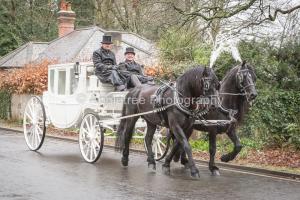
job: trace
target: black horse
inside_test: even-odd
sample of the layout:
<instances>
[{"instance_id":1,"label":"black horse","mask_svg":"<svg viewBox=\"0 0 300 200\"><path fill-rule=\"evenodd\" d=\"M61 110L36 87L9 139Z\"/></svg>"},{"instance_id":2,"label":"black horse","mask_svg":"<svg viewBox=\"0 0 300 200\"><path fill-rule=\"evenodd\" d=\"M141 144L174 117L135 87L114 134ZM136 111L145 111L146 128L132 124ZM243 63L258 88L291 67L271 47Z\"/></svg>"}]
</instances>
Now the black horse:
<instances>
[{"instance_id":1,"label":"black horse","mask_svg":"<svg viewBox=\"0 0 300 200\"><path fill-rule=\"evenodd\" d=\"M188 136L192 132L195 119L192 115L201 112L202 109L207 109L208 105L198 104L198 102L193 100L202 96L209 97L216 95L218 89L220 84L215 74L212 69L200 66L189 70L179 77L176 81L175 86L169 87L164 92L161 97L165 101L161 106L166 106L166 109L158 113L145 114L141 117L147 122L147 132L145 138L148 151L148 166L151 165L156 169L156 165L151 146L152 140L157 126L164 126L170 129L184 149L188 156L188 161L191 172L191 176L195 177L199 177L199 172L192 157L192 152L186 136ZM159 86L143 86L134 88L127 93L123 107L122 116L124 116L151 111L154 109L153 96L156 92ZM128 166L129 147L136 121L140 117L138 116L122 119L118 128L118 137L116 141L116 147L123 149L122 165ZM186 104L186 100L189 100L189 104Z\"/></svg>"},{"instance_id":2,"label":"black horse","mask_svg":"<svg viewBox=\"0 0 300 200\"><path fill-rule=\"evenodd\" d=\"M238 111L234 116L236 120L237 118L237 123L222 125L209 126L201 124L196 124L192 127L197 130L204 131L209 133L209 154L210 152L209 169L213 175L219 175L219 170L215 164L216 142L216 135L220 134L225 132L233 143L234 147L233 151L221 156L221 162L228 162L234 159L242 149L242 146L238 137L236 133L236 129L238 125L240 125L245 115L249 109L251 101L255 99L257 95L257 92L255 86L256 79L256 75L252 66L244 61L241 65L233 68L226 74L221 83L220 91L221 103L222 110L230 109ZM216 119L218 120L222 120L227 118L227 114L218 110L207 113L208 114L203 117L207 120L211 119L212 120ZM181 153L181 162L184 166L187 162L186 155L182 149L178 150L174 158L175 162L179 160ZM169 161L173 158L170 156L165 159Z\"/></svg>"}]
</instances>

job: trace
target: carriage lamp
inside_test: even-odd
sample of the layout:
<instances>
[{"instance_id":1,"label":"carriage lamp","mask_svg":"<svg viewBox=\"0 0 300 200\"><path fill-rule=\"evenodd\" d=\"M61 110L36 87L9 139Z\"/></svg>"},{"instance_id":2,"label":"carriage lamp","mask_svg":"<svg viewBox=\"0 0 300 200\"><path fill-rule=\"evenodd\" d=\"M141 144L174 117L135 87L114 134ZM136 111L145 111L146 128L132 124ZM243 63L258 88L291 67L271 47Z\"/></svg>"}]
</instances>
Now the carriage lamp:
<instances>
[{"instance_id":1,"label":"carriage lamp","mask_svg":"<svg viewBox=\"0 0 300 200\"><path fill-rule=\"evenodd\" d=\"M80 67L79 62L76 62L74 65L74 72L75 78L78 78L79 76L80 71Z\"/></svg>"}]
</instances>

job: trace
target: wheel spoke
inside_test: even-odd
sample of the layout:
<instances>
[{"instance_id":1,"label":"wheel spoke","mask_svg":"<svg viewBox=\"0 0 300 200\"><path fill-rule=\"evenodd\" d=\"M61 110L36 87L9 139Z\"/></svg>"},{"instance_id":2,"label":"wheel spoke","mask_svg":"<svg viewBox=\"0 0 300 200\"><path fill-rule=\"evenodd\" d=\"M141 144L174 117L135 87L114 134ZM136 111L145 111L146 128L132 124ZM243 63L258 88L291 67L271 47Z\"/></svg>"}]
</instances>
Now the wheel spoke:
<instances>
[{"instance_id":1,"label":"wheel spoke","mask_svg":"<svg viewBox=\"0 0 300 200\"><path fill-rule=\"evenodd\" d=\"M27 135L32 133L33 126L34 125L30 124L30 127L28 127L28 131L26 126L26 133Z\"/></svg>"},{"instance_id":2,"label":"wheel spoke","mask_svg":"<svg viewBox=\"0 0 300 200\"><path fill-rule=\"evenodd\" d=\"M93 143L91 141L90 146L90 160L92 160L93 152Z\"/></svg>"},{"instance_id":3,"label":"wheel spoke","mask_svg":"<svg viewBox=\"0 0 300 200\"><path fill-rule=\"evenodd\" d=\"M84 134L89 135L89 132L84 128L82 129L83 133L86 133Z\"/></svg>"},{"instance_id":4,"label":"wheel spoke","mask_svg":"<svg viewBox=\"0 0 300 200\"><path fill-rule=\"evenodd\" d=\"M29 119L32 123L33 119L31 115L29 113L25 112L25 114Z\"/></svg>"},{"instance_id":5,"label":"wheel spoke","mask_svg":"<svg viewBox=\"0 0 300 200\"><path fill-rule=\"evenodd\" d=\"M44 118L41 110L40 110L37 116L37 123L43 123L44 122Z\"/></svg>"},{"instance_id":6,"label":"wheel spoke","mask_svg":"<svg viewBox=\"0 0 300 200\"><path fill-rule=\"evenodd\" d=\"M33 146L34 145L35 137L35 130L33 127L31 137L31 145Z\"/></svg>"},{"instance_id":7,"label":"wheel spoke","mask_svg":"<svg viewBox=\"0 0 300 200\"><path fill-rule=\"evenodd\" d=\"M35 149L37 147L39 142L38 139L38 133L36 128L35 131Z\"/></svg>"},{"instance_id":8,"label":"wheel spoke","mask_svg":"<svg viewBox=\"0 0 300 200\"><path fill-rule=\"evenodd\" d=\"M31 103L29 103L27 108L28 108L30 113L33 119L33 111L31 107Z\"/></svg>"},{"instance_id":9,"label":"wheel spoke","mask_svg":"<svg viewBox=\"0 0 300 200\"><path fill-rule=\"evenodd\" d=\"M90 148L89 146L89 142L85 145L86 147L86 154L85 152L86 157L88 157Z\"/></svg>"},{"instance_id":10,"label":"wheel spoke","mask_svg":"<svg viewBox=\"0 0 300 200\"><path fill-rule=\"evenodd\" d=\"M154 148L155 155L155 159L159 158L158 157L157 153L158 153L157 149L157 145L154 145L155 150Z\"/></svg>"},{"instance_id":11,"label":"wheel spoke","mask_svg":"<svg viewBox=\"0 0 300 200\"><path fill-rule=\"evenodd\" d=\"M38 139L38 133L36 128L35 131L35 148L38 147L39 142Z\"/></svg>"},{"instance_id":12,"label":"wheel spoke","mask_svg":"<svg viewBox=\"0 0 300 200\"><path fill-rule=\"evenodd\" d=\"M166 146L159 138L158 143L164 148L166 148Z\"/></svg>"},{"instance_id":13,"label":"wheel spoke","mask_svg":"<svg viewBox=\"0 0 300 200\"><path fill-rule=\"evenodd\" d=\"M88 133L91 131L89 123L87 118L85 118L85 122L84 122L88 130Z\"/></svg>"},{"instance_id":14,"label":"wheel spoke","mask_svg":"<svg viewBox=\"0 0 300 200\"><path fill-rule=\"evenodd\" d=\"M162 151L159 140L157 143L157 146L160 154L160 156L163 155Z\"/></svg>"},{"instance_id":15,"label":"wheel spoke","mask_svg":"<svg viewBox=\"0 0 300 200\"><path fill-rule=\"evenodd\" d=\"M41 128L38 126L36 126L37 129L39 134L41 134L43 132Z\"/></svg>"},{"instance_id":16,"label":"wheel spoke","mask_svg":"<svg viewBox=\"0 0 300 200\"><path fill-rule=\"evenodd\" d=\"M96 148L94 144L94 141L92 144L94 156L96 159L97 155Z\"/></svg>"},{"instance_id":17,"label":"wheel spoke","mask_svg":"<svg viewBox=\"0 0 300 200\"><path fill-rule=\"evenodd\" d=\"M37 132L36 136L37 135L38 142L39 144L41 140L40 136L40 133L42 133L42 131L38 125L37 127Z\"/></svg>"},{"instance_id":18,"label":"wheel spoke","mask_svg":"<svg viewBox=\"0 0 300 200\"><path fill-rule=\"evenodd\" d=\"M96 146L97 147L100 149L100 146L97 140L95 140L94 143Z\"/></svg>"},{"instance_id":19,"label":"wheel spoke","mask_svg":"<svg viewBox=\"0 0 300 200\"><path fill-rule=\"evenodd\" d=\"M94 125L93 121L93 117L91 115L90 118L90 124L91 130L94 126L92 125Z\"/></svg>"},{"instance_id":20,"label":"wheel spoke","mask_svg":"<svg viewBox=\"0 0 300 200\"><path fill-rule=\"evenodd\" d=\"M34 98L31 102L32 113L34 114L35 113L35 109Z\"/></svg>"}]
</instances>

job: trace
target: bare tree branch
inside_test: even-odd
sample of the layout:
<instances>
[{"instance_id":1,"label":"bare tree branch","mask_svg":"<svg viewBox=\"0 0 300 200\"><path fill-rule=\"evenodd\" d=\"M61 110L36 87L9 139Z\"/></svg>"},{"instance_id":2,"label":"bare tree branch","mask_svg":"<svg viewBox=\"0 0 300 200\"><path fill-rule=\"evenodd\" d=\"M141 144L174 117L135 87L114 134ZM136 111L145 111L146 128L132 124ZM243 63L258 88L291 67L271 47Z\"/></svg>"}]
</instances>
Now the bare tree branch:
<instances>
[{"instance_id":1,"label":"bare tree branch","mask_svg":"<svg viewBox=\"0 0 300 200\"><path fill-rule=\"evenodd\" d=\"M270 10L270 5L269 8L269 17L267 19L271 21L275 21L276 18L278 13L284 14L288 14L291 13L296 10L300 8L300 5L298 5L296 6L291 8L287 10L283 10L278 8L276 9L273 16L271 15Z\"/></svg>"},{"instance_id":2,"label":"bare tree branch","mask_svg":"<svg viewBox=\"0 0 300 200\"><path fill-rule=\"evenodd\" d=\"M218 9L217 10L216 14L210 17L209 17L204 14L199 12L200 10L195 11L190 13L186 13L181 9L177 7L173 4L173 8L181 14L183 15L192 16L198 16L205 20L206 21L211 21L215 19L220 19L229 18L241 12L242 11L244 11L251 7L257 0L250 0L249 3L245 4L246 5L236 6L238 7L234 10L230 12L225 12L218 7L214 7L209 10L216 9Z\"/></svg>"}]
</instances>

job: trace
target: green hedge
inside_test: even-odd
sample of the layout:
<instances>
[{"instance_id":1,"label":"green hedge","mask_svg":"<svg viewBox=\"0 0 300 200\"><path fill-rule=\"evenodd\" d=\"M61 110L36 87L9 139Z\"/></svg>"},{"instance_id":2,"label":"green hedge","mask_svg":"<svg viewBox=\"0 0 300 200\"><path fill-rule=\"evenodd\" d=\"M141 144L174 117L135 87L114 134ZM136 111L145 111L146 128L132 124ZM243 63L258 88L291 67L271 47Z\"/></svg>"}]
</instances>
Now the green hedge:
<instances>
[{"instance_id":1,"label":"green hedge","mask_svg":"<svg viewBox=\"0 0 300 200\"><path fill-rule=\"evenodd\" d=\"M11 106L11 97L10 93L4 90L0 90L0 119L8 119L10 118Z\"/></svg>"},{"instance_id":2,"label":"green hedge","mask_svg":"<svg viewBox=\"0 0 300 200\"><path fill-rule=\"evenodd\" d=\"M265 145L273 145L282 146L286 144L292 144L300 149L300 91L291 91L281 90L277 88L272 90L264 90L260 91L258 96L253 106L248 114L243 126L241 129L241 134L244 134L248 136L252 136L257 139L264 141Z\"/></svg>"}]
</instances>

